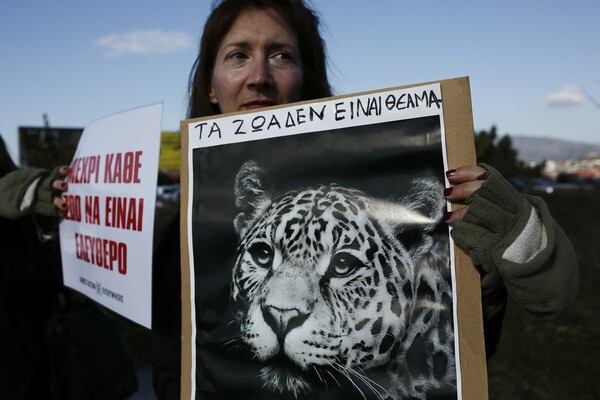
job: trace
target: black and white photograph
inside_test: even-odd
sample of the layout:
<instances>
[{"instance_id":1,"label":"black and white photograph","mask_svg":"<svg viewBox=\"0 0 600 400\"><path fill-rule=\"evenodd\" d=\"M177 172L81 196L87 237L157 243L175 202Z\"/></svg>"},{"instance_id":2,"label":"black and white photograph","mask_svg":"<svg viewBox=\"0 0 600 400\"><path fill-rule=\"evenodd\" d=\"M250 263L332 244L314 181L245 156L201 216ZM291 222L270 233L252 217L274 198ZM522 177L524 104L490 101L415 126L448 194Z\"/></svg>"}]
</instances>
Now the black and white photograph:
<instances>
[{"instance_id":1,"label":"black and white photograph","mask_svg":"<svg viewBox=\"0 0 600 400\"><path fill-rule=\"evenodd\" d=\"M195 331L195 398L206 399L457 399L457 357L454 315L454 297L448 225L442 221L447 205L443 196L445 168L441 116L429 116L191 149L190 166L190 256L194 290L193 319Z\"/></svg>"}]
</instances>

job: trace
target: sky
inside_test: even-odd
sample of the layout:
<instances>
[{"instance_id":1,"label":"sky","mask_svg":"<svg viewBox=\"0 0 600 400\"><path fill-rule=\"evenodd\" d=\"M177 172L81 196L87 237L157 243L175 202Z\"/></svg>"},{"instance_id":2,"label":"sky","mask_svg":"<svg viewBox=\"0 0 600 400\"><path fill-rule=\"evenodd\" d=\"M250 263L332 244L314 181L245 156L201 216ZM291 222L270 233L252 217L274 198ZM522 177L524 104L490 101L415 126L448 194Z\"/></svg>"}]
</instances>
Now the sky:
<instances>
[{"instance_id":1,"label":"sky","mask_svg":"<svg viewBox=\"0 0 600 400\"><path fill-rule=\"evenodd\" d=\"M538 136L600 144L600 1L596 0L506 0L501 2L473 1L327 0L313 0L312 4L320 14L323 25L322 35L327 44L330 80L335 94L339 95L465 76L470 78L474 127L478 131L496 126L499 134ZM122 111L163 101L163 130L179 130L179 121L186 118L188 76L196 56L202 28L211 8L212 0L112 0L96 1L66 0L3 0L0 6L0 131L14 159L18 162L18 126L43 126L45 113L52 127L85 127L95 120Z\"/></svg>"}]
</instances>

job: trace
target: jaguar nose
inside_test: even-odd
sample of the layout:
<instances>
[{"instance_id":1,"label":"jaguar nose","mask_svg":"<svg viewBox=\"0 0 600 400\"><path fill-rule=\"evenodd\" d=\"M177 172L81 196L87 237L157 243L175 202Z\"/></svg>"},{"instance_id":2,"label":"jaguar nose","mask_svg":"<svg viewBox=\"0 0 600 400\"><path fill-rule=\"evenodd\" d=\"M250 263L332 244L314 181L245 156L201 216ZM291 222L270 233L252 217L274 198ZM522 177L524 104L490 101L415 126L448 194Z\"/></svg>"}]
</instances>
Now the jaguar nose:
<instances>
[{"instance_id":1,"label":"jaguar nose","mask_svg":"<svg viewBox=\"0 0 600 400\"><path fill-rule=\"evenodd\" d=\"M268 305L264 305L261 307L265 322L269 325L278 338L281 344L286 335L293 329L302 325L309 315L308 313L303 313L299 310L294 308L290 309L285 309Z\"/></svg>"}]
</instances>

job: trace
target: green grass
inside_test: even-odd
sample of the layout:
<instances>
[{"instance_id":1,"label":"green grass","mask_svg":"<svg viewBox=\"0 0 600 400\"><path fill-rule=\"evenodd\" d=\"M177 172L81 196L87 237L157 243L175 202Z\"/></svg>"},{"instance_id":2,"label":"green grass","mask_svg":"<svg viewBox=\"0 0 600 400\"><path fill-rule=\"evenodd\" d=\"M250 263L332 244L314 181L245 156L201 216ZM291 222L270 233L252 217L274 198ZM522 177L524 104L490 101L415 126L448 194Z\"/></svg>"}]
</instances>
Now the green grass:
<instances>
[{"instance_id":1,"label":"green grass","mask_svg":"<svg viewBox=\"0 0 600 400\"><path fill-rule=\"evenodd\" d=\"M554 216L570 238L577 252L580 271L580 283L576 303L554 320L543 320L530 315L516 304L509 302L500 343L496 353L488 362L488 372L490 400L550 399L554 400L569 399L600 399L600 232L600 188L592 191L578 191L560 192L544 196Z\"/></svg>"}]
</instances>

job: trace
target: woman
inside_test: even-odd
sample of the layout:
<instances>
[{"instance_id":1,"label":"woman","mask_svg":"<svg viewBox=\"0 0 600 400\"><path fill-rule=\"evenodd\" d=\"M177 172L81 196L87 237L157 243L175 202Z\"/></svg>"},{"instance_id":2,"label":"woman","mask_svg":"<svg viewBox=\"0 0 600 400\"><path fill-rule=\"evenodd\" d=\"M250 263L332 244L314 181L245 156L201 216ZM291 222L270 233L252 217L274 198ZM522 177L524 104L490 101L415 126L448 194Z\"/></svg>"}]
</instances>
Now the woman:
<instances>
[{"instance_id":1,"label":"woman","mask_svg":"<svg viewBox=\"0 0 600 400\"><path fill-rule=\"evenodd\" d=\"M454 185L443 192L446 199L466 206L446 215L445 219L453 227L452 234L457 244L467 251L481 271L486 344L489 356L498 342L507 293L535 315L548 316L558 313L574 300L578 273L573 249L567 238L551 217L541 200L521 195L490 166L460 166L447 172L448 181ZM325 47L319 33L319 17L301 0L223 0L213 11L206 23L201 42L199 55L191 74L188 118L194 118L331 96L326 70ZM179 266L179 255L172 252L173 248L179 249L178 217L170 227L172 242L163 243L155 259L156 282L164 286L157 291L153 331L155 348L155 385L159 399L179 396L179 322L180 297Z\"/></svg>"},{"instance_id":2,"label":"woman","mask_svg":"<svg viewBox=\"0 0 600 400\"><path fill-rule=\"evenodd\" d=\"M327 77L324 44L319 33L319 21L314 12L301 1L245 1L236 0L221 2L206 22L200 45L200 52L190 76L190 95L188 113L189 118L219 114L240 109L246 109L331 96L331 91ZM179 398L180 371L181 299L179 240L179 215L177 215L164 235L166 239L158 247L154 257L153 345L154 385L157 396L161 399ZM255 63L248 64L256 74L250 77L251 81L245 79L248 56L259 56L263 62L254 70ZM236 31L231 27L240 21L240 36L229 37L227 49L221 44L229 33ZM219 73L221 85L213 87L213 72ZM254 9L267 11L258 13L246 12ZM245 50L251 50L253 54L246 54ZM253 34L256 29L260 30L260 34Z\"/></svg>"}]
</instances>

